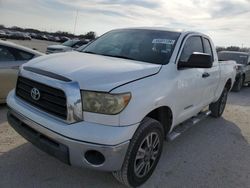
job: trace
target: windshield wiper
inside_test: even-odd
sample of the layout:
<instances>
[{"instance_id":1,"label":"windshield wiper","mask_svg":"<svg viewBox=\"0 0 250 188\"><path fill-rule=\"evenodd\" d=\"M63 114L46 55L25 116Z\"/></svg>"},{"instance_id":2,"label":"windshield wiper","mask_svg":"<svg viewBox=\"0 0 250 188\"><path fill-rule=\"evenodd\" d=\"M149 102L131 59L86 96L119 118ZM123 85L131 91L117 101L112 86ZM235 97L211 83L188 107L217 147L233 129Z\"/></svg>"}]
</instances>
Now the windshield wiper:
<instances>
[{"instance_id":1,"label":"windshield wiper","mask_svg":"<svg viewBox=\"0 0 250 188\"><path fill-rule=\"evenodd\" d=\"M114 55L104 54L100 54L100 55L112 57L120 58L132 60L137 60L126 56L118 55Z\"/></svg>"},{"instance_id":2,"label":"windshield wiper","mask_svg":"<svg viewBox=\"0 0 250 188\"><path fill-rule=\"evenodd\" d=\"M96 53L91 51L83 51L81 52L86 53L100 55L111 57L121 58L126 59L133 60L137 60L126 56L118 55L103 54Z\"/></svg>"},{"instance_id":3,"label":"windshield wiper","mask_svg":"<svg viewBox=\"0 0 250 188\"><path fill-rule=\"evenodd\" d=\"M103 54L99 54L91 51L82 51L83 53L96 54L101 55Z\"/></svg>"}]
</instances>

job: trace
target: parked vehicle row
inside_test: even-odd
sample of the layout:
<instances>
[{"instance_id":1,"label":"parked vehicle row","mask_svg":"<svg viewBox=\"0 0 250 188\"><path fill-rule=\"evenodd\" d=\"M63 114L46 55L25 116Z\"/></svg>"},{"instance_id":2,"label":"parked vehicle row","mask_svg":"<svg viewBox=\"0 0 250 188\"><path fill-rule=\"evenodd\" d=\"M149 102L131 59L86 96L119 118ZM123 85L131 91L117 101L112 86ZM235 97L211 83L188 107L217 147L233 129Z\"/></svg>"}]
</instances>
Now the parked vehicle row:
<instances>
[{"instance_id":1,"label":"parked vehicle row","mask_svg":"<svg viewBox=\"0 0 250 188\"><path fill-rule=\"evenodd\" d=\"M1 30L0 33L0 38L10 39L23 40L31 40L31 38L28 34L20 32L6 32Z\"/></svg>"},{"instance_id":2,"label":"parked vehicle row","mask_svg":"<svg viewBox=\"0 0 250 188\"><path fill-rule=\"evenodd\" d=\"M44 40L58 42L64 42L68 40L70 40L71 39L65 36L56 36L47 34L39 33L27 33L15 31L4 30L0 30L0 38L10 39L21 40L31 40L33 37L33 39Z\"/></svg>"},{"instance_id":3,"label":"parked vehicle row","mask_svg":"<svg viewBox=\"0 0 250 188\"><path fill-rule=\"evenodd\" d=\"M60 36L48 35L42 34L32 33L31 36L32 38L40 40L44 40L58 42L64 42L70 40L70 38L64 36Z\"/></svg>"},{"instance_id":4,"label":"parked vehicle row","mask_svg":"<svg viewBox=\"0 0 250 188\"><path fill-rule=\"evenodd\" d=\"M5 38L7 35L4 31L0 30L0 38Z\"/></svg>"},{"instance_id":5,"label":"parked vehicle row","mask_svg":"<svg viewBox=\"0 0 250 188\"><path fill-rule=\"evenodd\" d=\"M233 85L236 74L236 61L225 61L219 62L216 50L211 39L206 35L196 32L182 32L165 29L145 28L117 29L107 33L88 45L80 52L76 51L38 57L21 66L16 86L8 95L7 102L9 107L8 122L16 131L29 141L42 150L64 162L73 166L83 167L112 172L115 178L122 183L131 187L137 187L144 183L151 175L156 167L161 155L164 139L172 140L181 134L188 127L209 115L217 118L221 116L226 106L227 96Z\"/></svg>"}]
</instances>

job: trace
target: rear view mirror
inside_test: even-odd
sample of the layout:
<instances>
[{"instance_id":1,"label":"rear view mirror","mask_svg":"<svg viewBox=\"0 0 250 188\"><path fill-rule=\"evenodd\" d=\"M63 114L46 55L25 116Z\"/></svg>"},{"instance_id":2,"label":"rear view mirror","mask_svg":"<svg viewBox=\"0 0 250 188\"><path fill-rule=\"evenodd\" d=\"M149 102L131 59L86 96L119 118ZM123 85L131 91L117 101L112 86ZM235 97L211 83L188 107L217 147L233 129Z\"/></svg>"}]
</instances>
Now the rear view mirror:
<instances>
[{"instance_id":1,"label":"rear view mirror","mask_svg":"<svg viewBox=\"0 0 250 188\"><path fill-rule=\"evenodd\" d=\"M212 66L212 56L208 54L204 53L196 52L194 52L189 58L187 62L182 62L181 60L178 64L178 68L211 68Z\"/></svg>"}]
</instances>

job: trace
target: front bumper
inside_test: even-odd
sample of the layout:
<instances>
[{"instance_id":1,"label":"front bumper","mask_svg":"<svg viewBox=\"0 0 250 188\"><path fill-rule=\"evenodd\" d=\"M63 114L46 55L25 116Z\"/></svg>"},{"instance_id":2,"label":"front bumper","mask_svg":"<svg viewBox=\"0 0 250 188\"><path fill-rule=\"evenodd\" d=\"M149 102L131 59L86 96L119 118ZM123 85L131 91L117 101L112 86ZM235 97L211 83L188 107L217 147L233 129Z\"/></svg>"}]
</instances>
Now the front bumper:
<instances>
[{"instance_id":1,"label":"front bumper","mask_svg":"<svg viewBox=\"0 0 250 188\"><path fill-rule=\"evenodd\" d=\"M21 135L40 149L57 158L63 162L69 164L73 166L90 168L98 170L111 171L115 171L121 169L126 153L127 149L129 145L129 141L116 145L112 146L97 144L88 143L75 140L69 138L54 132L44 127L24 116L14 110L10 109L8 113L8 121L11 126ZM98 165L92 164L87 160L86 161L85 155L87 151L98 151L103 155L105 159L103 163Z\"/></svg>"}]
</instances>

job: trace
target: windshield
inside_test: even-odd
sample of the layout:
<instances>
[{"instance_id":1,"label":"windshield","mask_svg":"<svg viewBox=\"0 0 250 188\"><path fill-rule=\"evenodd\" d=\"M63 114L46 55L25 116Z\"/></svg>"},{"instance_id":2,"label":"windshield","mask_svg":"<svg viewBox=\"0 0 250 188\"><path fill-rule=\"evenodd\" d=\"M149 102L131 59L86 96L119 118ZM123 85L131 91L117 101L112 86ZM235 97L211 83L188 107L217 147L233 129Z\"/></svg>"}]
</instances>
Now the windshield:
<instances>
[{"instance_id":1,"label":"windshield","mask_svg":"<svg viewBox=\"0 0 250 188\"><path fill-rule=\"evenodd\" d=\"M241 55L241 53L237 53L223 52L219 52L218 55L220 61L224 61L233 60L237 62L239 64L241 64L246 65L248 60L248 55L242 53Z\"/></svg>"},{"instance_id":2,"label":"windshield","mask_svg":"<svg viewBox=\"0 0 250 188\"><path fill-rule=\"evenodd\" d=\"M79 41L71 40L69 40L63 43L61 44L65 46L71 47L76 43Z\"/></svg>"},{"instance_id":3,"label":"windshield","mask_svg":"<svg viewBox=\"0 0 250 188\"><path fill-rule=\"evenodd\" d=\"M158 64L164 64L168 63L173 51L175 45L180 34L180 33L176 32L160 31L153 30L133 29L124 29L122 30L115 30L107 33L102 36L92 43L86 46L82 51L86 53L90 53L121 58L129 59L151 63Z\"/></svg>"}]
</instances>

